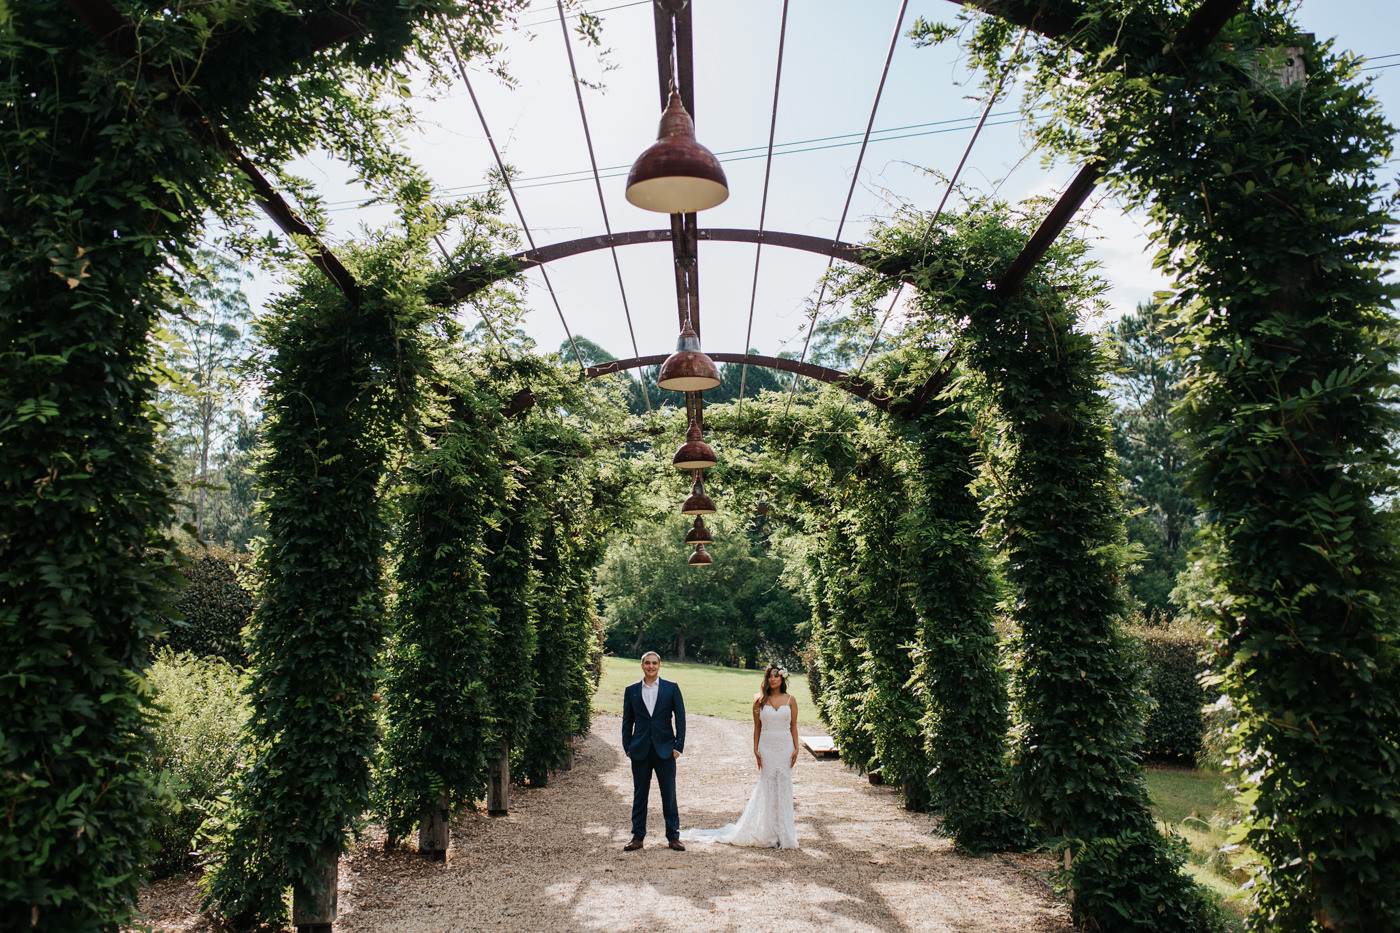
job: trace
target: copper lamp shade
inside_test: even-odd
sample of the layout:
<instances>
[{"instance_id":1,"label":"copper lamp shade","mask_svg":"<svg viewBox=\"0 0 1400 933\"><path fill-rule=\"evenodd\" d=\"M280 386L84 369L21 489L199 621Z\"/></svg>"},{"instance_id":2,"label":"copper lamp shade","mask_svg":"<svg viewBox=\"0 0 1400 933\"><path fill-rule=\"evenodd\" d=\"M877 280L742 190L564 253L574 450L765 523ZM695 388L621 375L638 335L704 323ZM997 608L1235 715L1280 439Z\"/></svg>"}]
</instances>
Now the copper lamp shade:
<instances>
[{"instance_id":1,"label":"copper lamp shade","mask_svg":"<svg viewBox=\"0 0 1400 933\"><path fill-rule=\"evenodd\" d=\"M687 432L687 439L676 452L673 459L673 465L678 468L692 470L705 469L718 465L713 449L703 441L700 427L692 419Z\"/></svg>"},{"instance_id":2,"label":"copper lamp shade","mask_svg":"<svg viewBox=\"0 0 1400 933\"><path fill-rule=\"evenodd\" d=\"M684 501L681 511L682 515L693 515L714 514L717 510L713 501L704 491L704 490L698 469L695 474L691 495Z\"/></svg>"},{"instance_id":3,"label":"copper lamp shade","mask_svg":"<svg viewBox=\"0 0 1400 933\"><path fill-rule=\"evenodd\" d=\"M718 369L712 360L701 351L698 337L687 317L679 336L676 350L663 362L658 375L658 386L664 389L679 391L700 391L717 387L721 381Z\"/></svg>"},{"instance_id":4,"label":"copper lamp shade","mask_svg":"<svg viewBox=\"0 0 1400 933\"><path fill-rule=\"evenodd\" d=\"M681 102L679 93L673 90L661 119L657 141L640 155L630 170L625 195L629 202L641 208L663 213L689 213L714 207L724 202L728 197L727 181L718 159L706 148L696 141L693 121Z\"/></svg>"},{"instance_id":5,"label":"copper lamp shade","mask_svg":"<svg viewBox=\"0 0 1400 933\"><path fill-rule=\"evenodd\" d=\"M688 545L696 545L713 544L713 539L710 533L704 524L701 517L698 514L695 518L692 529L685 535L685 543Z\"/></svg>"},{"instance_id":6,"label":"copper lamp shade","mask_svg":"<svg viewBox=\"0 0 1400 933\"><path fill-rule=\"evenodd\" d=\"M705 545L701 543L697 543L693 552L688 561L689 566L706 566L713 564L713 558L705 551Z\"/></svg>"}]
</instances>

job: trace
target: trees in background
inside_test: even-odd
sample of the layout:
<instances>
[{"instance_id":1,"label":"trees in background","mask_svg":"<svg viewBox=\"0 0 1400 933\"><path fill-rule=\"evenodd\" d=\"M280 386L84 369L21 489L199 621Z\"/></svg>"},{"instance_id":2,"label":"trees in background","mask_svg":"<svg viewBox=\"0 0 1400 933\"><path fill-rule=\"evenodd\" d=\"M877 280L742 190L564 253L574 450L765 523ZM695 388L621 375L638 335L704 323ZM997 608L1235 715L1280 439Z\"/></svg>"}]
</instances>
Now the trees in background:
<instances>
[{"instance_id":1,"label":"trees in background","mask_svg":"<svg viewBox=\"0 0 1400 933\"><path fill-rule=\"evenodd\" d=\"M245 490L250 473L250 454L256 438L256 420L243 406L248 399L246 367L254 348L248 330L251 314L241 284L249 277L235 261L205 248L196 254L198 266L191 271L177 313L166 319L164 371L168 381L162 386L160 406L166 422L163 452L180 484L179 514L202 539L217 529L217 543L241 545L247 541L251 501L238 502L230 495L234 473Z\"/></svg>"},{"instance_id":2,"label":"trees in background","mask_svg":"<svg viewBox=\"0 0 1400 933\"><path fill-rule=\"evenodd\" d=\"M1113 415L1114 439L1128 507L1134 511L1127 519L1128 539L1142 550L1135 567L1126 578L1127 589L1147 618L1173 616L1179 608L1170 597L1179 577L1188 567L1190 548L1198 527L1198 507L1185 486L1189 452L1179 434L1181 427L1173 410L1184 397L1182 365L1173 356L1166 315L1158 305L1140 305L1135 314L1128 314L1107 329L1112 349L1117 353L1119 369L1112 383L1120 399Z\"/></svg>"},{"instance_id":3,"label":"trees in background","mask_svg":"<svg viewBox=\"0 0 1400 933\"><path fill-rule=\"evenodd\" d=\"M782 581L786 563L762 538L736 523L719 521L706 522L718 541L710 548L715 562L702 568L688 565L689 550L682 543L692 520L674 515L638 524L630 533L616 536L597 574L596 591L606 626L608 651L630 657L654 649L679 661L696 660L741 667L795 658L808 626L806 602Z\"/></svg>"}]
</instances>

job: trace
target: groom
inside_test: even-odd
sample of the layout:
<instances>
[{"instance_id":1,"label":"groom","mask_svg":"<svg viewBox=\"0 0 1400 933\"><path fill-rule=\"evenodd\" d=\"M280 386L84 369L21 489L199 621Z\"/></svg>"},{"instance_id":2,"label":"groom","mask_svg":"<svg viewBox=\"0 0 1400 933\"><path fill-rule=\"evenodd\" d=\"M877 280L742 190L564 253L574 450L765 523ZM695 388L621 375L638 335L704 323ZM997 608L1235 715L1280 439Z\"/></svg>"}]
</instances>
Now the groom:
<instances>
[{"instance_id":1,"label":"groom","mask_svg":"<svg viewBox=\"0 0 1400 933\"><path fill-rule=\"evenodd\" d=\"M681 692L676 684L659 678L660 655L650 650L640 659L644 679L626 687L622 723L622 745L631 762L634 786L631 841L624 847L624 852L642 849L645 835L649 793L652 773L656 774L660 792L668 845L673 850L686 851L679 838L680 828L675 789L676 761L683 751L685 732L685 715Z\"/></svg>"}]
</instances>

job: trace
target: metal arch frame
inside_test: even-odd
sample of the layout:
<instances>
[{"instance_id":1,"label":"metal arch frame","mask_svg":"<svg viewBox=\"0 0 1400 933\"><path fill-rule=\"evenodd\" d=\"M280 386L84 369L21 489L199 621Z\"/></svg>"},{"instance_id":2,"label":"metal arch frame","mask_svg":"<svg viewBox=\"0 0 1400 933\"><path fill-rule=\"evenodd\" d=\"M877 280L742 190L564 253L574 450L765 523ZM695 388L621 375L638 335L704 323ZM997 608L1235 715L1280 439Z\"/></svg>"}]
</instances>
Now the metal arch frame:
<instances>
[{"instance_id":1,"label":"metal arch frame","mask_svg":"<svg viewBox=\"0 0 1400 933\"><path fill-rule=\"evenodd\" d=\"M879 387L868 381L837 370L802 361L749 354L714 352L706 354L713 360L725 363L745 364L794 373L837 386L886 412L897 399L879 393ZM617 360L585 368L583 378L594 378L626 370L661 364L667 357L666 353L624 360Z\"/></svg>"},{"instance_id":2,"label":"metal arch frame","mask_svg":"<svg viewBox=\"0 0 1400 933\"><path fill-rule=\"evenodd\" d=\"M447 280L449 295L442 303L455 304L500 281L560 259L615 247L672 242L674 230L658 229L579 238L513 254L506 261L468 269ZM805 251L875 269L882 258L878 251L860 245L801 234L738 228L712 228L694 231L697 239L719 242L762 243ZM886 412L897 399L881 394L875 383L841 371L802 361L741 353L710 352L709 356L717 362L744 364L793 373L839 387ZM590 379L622 371L661 364L668 354L657 354L595 365L584 369L581 376ZM521 391L508 407L507 415L516 415L531 407L535 400L529 391Z\"/></svg>"},{"instance_id":3,"label":"metal arch frame","mask_svg":"<svg viewBox=\"0 0 1400 933\"><path fill-rule=\"evenodd\" d=\"M481 266L466 270L447 280L451 304L463 301L482 289L517 274L531 270L553 261L604 249L653 243L673 242L673 230L658 229L585 237L520 252L510 256L509 261L491 267ZM881 258L877 251L865 246L800 234L737 228L710 228L696 231L696 240L703 241L769 244L819 254L874 269Z\"/></svg>"}]
</instances>

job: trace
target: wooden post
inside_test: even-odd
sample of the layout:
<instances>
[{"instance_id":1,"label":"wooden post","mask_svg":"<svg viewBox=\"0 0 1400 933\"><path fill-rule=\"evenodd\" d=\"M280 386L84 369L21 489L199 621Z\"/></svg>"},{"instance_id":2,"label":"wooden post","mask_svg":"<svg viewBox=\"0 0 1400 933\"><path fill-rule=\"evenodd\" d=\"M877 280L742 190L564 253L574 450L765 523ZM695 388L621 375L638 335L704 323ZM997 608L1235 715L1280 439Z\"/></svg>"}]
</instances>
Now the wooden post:
<instances>
[{"instance_id":1,"label":"wooden post","mask_svg":"<svg viewBox=\"0 0 1400 933\"><path fill-rule=\"evenodd\" d=\"M574 757L574 741L571 735L568 740L565 754L560 765L560 769L567 771L572 770Z\"/></svg>"},{"instance_id":2,"label":"wooden post","mask_svg":"<svg viewBox=\"0 0 1400 933\"><path fill-rule=\"evenodd\" d=\"M508 814L510 798L510 748L508 740L502 739L500 745L500 755L490 774L487 796L487 807L489 816L503 816Z\"/></svg>"},{"instance_id":3,"label":"wooden post","mask_svg":"<svg viewBox=\"0 0 1400 933\"><path fill-rule=\"evenodd\" d=\"M445 861L450 842L450 814L449 799L445 793L438 797L435 808L424 810L420 817L418 836L418 848L420 856L433 861Z\"/></svg>"},{"instance_id":4,"label":"wooden post","mask_svg":"<svg viewBox=\"0 0 1400 933\"><path fill-rule=\"evenodd\" d=\"M1258 87L1269 90L1282 90L1307 79L1306 69L1302 47L1278 47L1256 50L1254 59L1250 66L1252 82Z\"/></svg>"},{"instance_id":5,"label":"wooden post","mask_svg":"<svg viewBox=\"0 0 1400 933\"><path fill-rule=\"evenodd\" d=\"M319 852L311 888L297 884L293 890L293 921L299 933L331 933L337 915L338 845L328 843Z\"/></svg>"}]
</instances>

